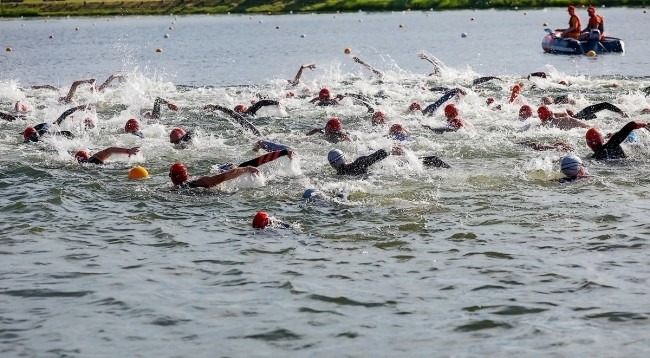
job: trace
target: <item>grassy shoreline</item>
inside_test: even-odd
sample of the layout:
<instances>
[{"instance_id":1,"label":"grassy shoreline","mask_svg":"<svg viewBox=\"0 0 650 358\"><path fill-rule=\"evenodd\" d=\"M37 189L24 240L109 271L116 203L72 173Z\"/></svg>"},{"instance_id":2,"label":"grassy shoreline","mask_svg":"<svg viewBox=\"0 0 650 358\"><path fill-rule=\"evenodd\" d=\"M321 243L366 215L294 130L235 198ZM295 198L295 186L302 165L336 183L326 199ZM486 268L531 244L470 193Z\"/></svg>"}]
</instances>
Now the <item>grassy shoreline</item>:
<instances>
[{"instance_id":1,"label":"grassy shoreline","mask_svg":"<svg viewBox=\"0 0 650 358\"><path fill-rule=\"evenodd\" d=\"M571 3L577 6L587 6L593 2L586 0L572 1L504 0L414 0L410 1L380 0L279 0L274 2L253 0L102 0L0 0L0 17L92 16L133 15L206 14L225 14L229 13L250 14L263 14L355 12L360 10L370 12L411 10L415 11L430 10L436 11L456 9L487 9L491 8L507 10L553 7L564 7ZM645 7L645 1L612 0L597 3L607 6Z\"/></svg>"}]
</instances>

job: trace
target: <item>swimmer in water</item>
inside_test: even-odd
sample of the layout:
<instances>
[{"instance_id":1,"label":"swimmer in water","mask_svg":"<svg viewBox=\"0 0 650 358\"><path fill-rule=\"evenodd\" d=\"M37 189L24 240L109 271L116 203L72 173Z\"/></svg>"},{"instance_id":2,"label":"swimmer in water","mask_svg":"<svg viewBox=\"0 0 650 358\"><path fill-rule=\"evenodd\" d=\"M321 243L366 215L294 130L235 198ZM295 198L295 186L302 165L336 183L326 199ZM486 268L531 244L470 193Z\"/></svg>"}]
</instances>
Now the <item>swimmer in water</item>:
<instances>
[{"instance_id":1,"label":"swimmer in water","mask_svg":"<svg viewBox=\"0 0 650 358\"><path fill-rule=\"evenodd\" d=\"M421 113L425 115L431 116L435 110L444 104L445 102L454 97L458 98L461 95L467 95L466 91L460 88L455 88L448 91L440 98L435 102L426 107Z\"/></svg>"},{"instance_id":2,"label":"swimmer in water","mask_svg":"<svg viewBox=\"0 0 650 358\"><path fill-rule=\"evenodd\" d=\"M313 70L317 66L314 64L303 64L299 69L294 79L292 80L287 80L290 86L297 86L300 82L304 69L309 69Z\"/></svg>"},{"instance_id":3,"label":"swimmer in water","mask_svg":"<svg viewBox=\"0 0 650 358\"><path fill-rule=\"evenodd\" d=\"M372 165L388 157L389 153L385 150L381 149L372 154L366 156L362 156L351 162L347 162L344 153L337 149L333 149L328 154L328 160L331 166L336 170L338 175L360 175L367 174L368 168Z\"/></svg>"},{"instance_id":4,"label":"swimmer in water","mask_svg":"<svg viewBox=\"0 0 650 358\"><path fill-rule=\"evenodd\" d=\"M161 104L166 104L168 109L172 110L173 111L178 111L178 106L160 97L157 97L154 102L153 110L152 111L148 111L144 113L144 117L150 119L159 119L161 116Z\"/></svg>"},{"instance_id":5,"label":"swimmer in water","mask_svg":"<svg viewBox=\"0 0 650 358\"><path fill-rule=\"evenodd\" d=\"M145 138L144 137L141 131L139 122L134 118L130 118L126 123L124 128L124 132L132 134L141 138Z\"/></svg>"},{"instance_id":6,"label":"swimmer in water","mask_svg":"<svg viewBox=\"0 0 650 358\"><path fill-rule=\"evenodd\" d=\"M33 142L38 142L42 136L48 134L59 135L63 136L67 138L74 138L74 135L70 131L66 131L56 130L50 131L50 127L49 123L40 123L40 124L33 126L28 127L23 131L24 143ZM83 109L89 109L91 105L78 105L80 106L73 107L63 112L57 119L53 124L58 126L70 115L78 110Z\"/></svg>"},{"instance_id":7,"label":"swimmer in water","mask_svg":"<svg viewBox=\"0 0 650 358\"><path fill-rule=\"evenodd\" d=\"M561 163L561 171L566 177L559 179L559 183L565 183L574 181L580 179L584 179L592 177L588 173L587 169L580 158L574 155L569 155L562 158Z\"/></svg>"},{"instance_id":8,"label":"swimmer in water","mask_svg":"<svg viewBox=\"0 0 650 358\"><path fill-rule=\"evenodd\" d=\"M445 116L447 120L447 127L442 127L436 128L426 125L422 126L429 129L435 133L440 134L448 132L455 132L464 127L470 127L471 125L467 122L459 117L459 112L454 104L448 104L445 108Z\"/></svg>"},{"instance_id":9,"label":"swimmer in water","mask_svg":"<svg viewBox=\"0 0 650 358\"><path fill-rule=\"evenodd\" d=\"M566 113L555 113L550 110L547 106L540 106L537 111L539 119L541 120L543 125L554 127L565 130L576 128L588 128L589 125L577 119L572 117Z\"/></svg>"},{"instance_id":10,"label":"swimmer in water","mask_svg":"<svg viewBox=\"0 0 650 358\"><path fill-rule=\"evenodd\" d=\"M187 143L191 141L192 139L192 135L190 132L186 132L184 129L177 127L171 130L169 138L170 138L170 143L175 144Z\"/></svg>"},{"instance_id":11,"label":"swimmer in water","mask_svg":"<svg viewBox=\"0 0 650 358\"><path fill-rule=\"evenodd\" d=\"M370 70L376 76L380 78L381 78L385 75L382 72L374 68L357 57L355 56L352 58L354 62L358 63Z\"/></svg>"},{"instance_id":12,"label":"swimmer in water","mask_svg":"<svg viewBox=\"0 0 650 358\"><path fill-rule=\"evenodd\" d=\"M130 157L137 154L140 150L140 147L125 148L123 147L110 147L89 156L88 152L81 150L75 153L75 158L78 163L85 164L92 164L101 165L112 156L116 154L125 154Z\"/></svg>"},{"instance_id":13,"label":"swimmer in water","mask_svg":"<svg viewBox=\"0 0 650 358\"><path fill-rule=\"evenodd\" d=\"M275 217L269 215L263 211L259 211L253 218L252 227L256 229L264 229L268 227L275 228L291 228L291 225Z\"/></svg>"},{"instance_id":14,"label":"swimmer in water","mask_svg":"<svg viewBox=\"0 0 650 358\"><path fill-rule=\"evenodd\" d=\"M587 132L585 136L587 144L592 150L594 152L591 158L598 160L604 160L621 159L627 157L620 144L626 140L633 130L643 128L647 128L648 123L631 121L626 124L622 129L613 134L605 143L605 137L600 130L591 127Z\"/></svg>"},{"instance_id":15,"label":"swimmer in water","mask_svg":"<svg viewBox=\"0 0 650 358\"><path fill-rule=\"evenodd\" d=\"M185 165L181 163L175 163L170 168L169 176L173 184L178 187L187 188L193 188L198 187L209 188L214 187L226 181L237 178L244 174L250 174L255 175L259 174L259 170L254 167L234 167L215 175L209 176L203 176L193 180L189 179L188 171Z\"/></svg>"},{"instance_id":16,"label":"swimmer in water","mask_svg":"<svg viewBox=\"0 0 650 358\"><path fill-rule=\"evenodd\" d=\"M323 106L340 105L339 101L345 97L340 94L333 98L332 97L329 88L324 88L319 91L318 97L312 99L309 103L315 103L319 106Z\"/></svg>"},{"instance_id":17,"label":"swimmer in water","mask_svg":"<svg viewBox=\"0 0 650 358\"><path fill-rule=\"evenodd\" d=\"M247 118L252 118L256 116L257 111L261 108L266 106L279 105L279 101L275 100L267 99L263 99L256 102L251 106L247 107L241 104L235 106L233 110L237 113ZM213 110L218 109L224 107L209 104L203 107L204 110Z\"/></svg>"},{"instance_id":18,"label":"swimmer in water","mask_svg":"<svg viewBox=\"0 0 650 358\"><path fill-rule=\"evenodd\" d=\"M324 135L326 140L332 143L337 143L341 141L350 141L351 139L348 134L343 131L341 121L336 117L332 117L326 124L324 129L319 128L315 128L306 133L307 137L319 133Z\"/></svg>"}]
</instances>

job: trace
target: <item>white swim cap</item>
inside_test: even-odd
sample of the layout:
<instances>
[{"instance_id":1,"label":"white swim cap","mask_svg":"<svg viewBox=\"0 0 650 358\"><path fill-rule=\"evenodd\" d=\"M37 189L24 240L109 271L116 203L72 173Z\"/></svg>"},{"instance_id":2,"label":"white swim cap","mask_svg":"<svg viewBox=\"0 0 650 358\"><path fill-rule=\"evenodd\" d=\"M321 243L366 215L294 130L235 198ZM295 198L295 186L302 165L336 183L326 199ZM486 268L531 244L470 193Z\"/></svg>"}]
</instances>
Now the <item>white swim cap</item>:
<instances>
[{"instance_id":1,"label":"white swim cap","mask_svg":"<svg viewBox=\"0 0 650 358\"><path fill-rule=\"evenodd\" d=\"M582 160L578 157L573 155L569 155L562 158L561 163L561 172L568 177L573 177L577 176L580 170L583 165Z\"/></svg>"},{"instance_id":2,"label":"white swim cap","mask_svg":"<svg viewBox=\"0 0 650 358\"><path fill-rule=\"evenodd\" d=\"M328 154L328 160L332 167L337 168L342 167L345 163L345 156L342 151L337 149L332 149Z\"/></svg>"}]
</instances>

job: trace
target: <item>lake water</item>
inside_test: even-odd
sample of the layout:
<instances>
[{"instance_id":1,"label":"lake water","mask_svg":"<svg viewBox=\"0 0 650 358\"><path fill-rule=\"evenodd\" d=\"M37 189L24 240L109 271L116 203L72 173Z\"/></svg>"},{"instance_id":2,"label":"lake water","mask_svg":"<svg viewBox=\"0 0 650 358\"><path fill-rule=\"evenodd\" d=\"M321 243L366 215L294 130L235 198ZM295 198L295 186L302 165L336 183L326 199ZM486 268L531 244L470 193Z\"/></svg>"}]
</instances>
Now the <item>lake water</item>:
<instances>
[{"instance_id":1,"label":"lake water","mask_svg":"<svg viewBox=\"0 0 650 358\"><path fill-rule=\"evenodd\" d=\"M385 357L394 356L647 356L650 352L649 273L650 133L638 129L638 142L623 144L629 159L612 163L593 162L584 140L586 129L561 130L540 125L538 118L520 122L516 115L523 102L538 107L541 97L570 93L575 104L551 106L557 112L608 100L639 121L650 121L650 116L639 114L650 102L641 90L650 84L649 20L643 9L602 9L608 34L625 39L627 52L590 57L545 55L541 48L544 27L564 28L569 19L564 9L515 11L468 11L283 15L15 19L0 21L0 45L14 50L0 53L0 109L9 113L18 99L32 107L24 120L0 123L0 253L0 352L6 357L225 356ZM174 190L167 175L171 164L181 160L195 176L214 173L222 162L242 162L262 153L250 150L257 139L220 114L203 110L205 104L248 104L262 96L280 99L280 107L263 107L253 122L266 137L292 146L299 155L293 161L283 158L262 166L260 177L245 176L213 190ZM406 157L392 156L372 166L366 178L337 177L325 158L329 149L340 148L351 159L393 145L386 128L372 127L366 108L346 97L338 107L317 107L307 101L324 86L334 93L356 93L371 97L372 106L411 131ZM431 118L405 111L412 101L429 105L443 94L430 88L464 86L468 94L455 101L462 115L473 127L439 135L421 127L445 123L441 108ZM560 185L559 161L564 151L533 151L516 141L569 142L594 178ZM76 134L73 140L55 137L23 146L21 133L26 126L56 119L67 107L91 102L92 109L75 113L60 126ZM131 159L116 154L105 166L78 165L72 157L79 148L94 152L112 146L141 146L141 153ZM127 77L96 94L82 84L70 105L57 102L76 79L95 78L100 82L119 71ZM336 144L304 133L338 116L354 141ZM252 230L251 219L261 209L293 225L291 229ZM616 132L629 120L606 110L588 123L607 132ZM161 120L148 120L142 116L158 95L180 106L178 113L164 109ZM182 149L169 143L169 131L180 126L194 133L193 143ZM343 189L349 200L325 199L307 203L300 197L306 188L317 188L330 198ZM451 165L452 169L424 169L417 157L435 154ZM441 76L428 76L432 65L418 58L420 51L436 56L445 64ZM342 52L345 48L386 74L381 81ZM285 86L301 64L316 63L295 89ZM152 178L130 182L126 174L133 165L146 166ZM122 132L128 118L139 118L145 139ZM512 104L507 103L513 83L524 81L523 94ZM500 76L478 87L469 84L480 76ZM86 116L97 121L94 130L82 130ZM484 105L489 96L502 105L501 111ZM534 71L546 71L548 79L525 77ZM57 91L30 88L45 84L61 88ZM586 10L578 13L586 24Z\"/></svg>"}]
</instances>

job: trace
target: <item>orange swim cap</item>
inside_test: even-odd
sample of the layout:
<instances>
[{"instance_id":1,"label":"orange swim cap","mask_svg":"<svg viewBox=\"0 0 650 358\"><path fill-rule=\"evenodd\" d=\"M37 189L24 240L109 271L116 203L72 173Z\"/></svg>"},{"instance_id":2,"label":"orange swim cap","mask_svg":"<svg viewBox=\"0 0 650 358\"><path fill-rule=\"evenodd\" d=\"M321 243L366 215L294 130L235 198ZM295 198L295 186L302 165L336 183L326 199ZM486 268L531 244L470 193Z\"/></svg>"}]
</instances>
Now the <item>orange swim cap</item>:
<instances>
[{"instance_id":1,"label":"orange swim cap","mask_svg":"<svg viewBox=\"0 0 650 358\"><path fill-rule=\"evenodd\" d=\"M182 128L174 128L170 133L170 142L174 144L177 144L181 142L181 140L186 133Z\"/></svg>"},{"instance_id":2,"label":"orange swim cap","mask_svg":"<svg viewBox=\"0 0 650 358\"><path fill-rule=\"evenodd\" d=\"M327 134L340 132L342 129L342 124L340 120L336 117L332 117L326 124L325 129L325 133Z\"/></svg>"},{"instance_id":3,"label":"orange swim cap","mask_svg":"<svg viewBox=\"0 0 650 358\"><path fill-rule=\"evenodd\" d=\"M132 118L128 120L125 125L124 130L127 133L132 133L139 132L140 130L139 122L134 118Z\"/></svg>"},{"instance_id":4,"label":"orange swim cap","mask_svg":"<svg viewBox=\"0 0 650 358\"><path fill-rule=\"evenodd\" d=\"M241 114L246 113L247 109L248 109L245 105L239 104L234 107L234 111Z\"/></svg>"},{"instance_id":5,"label":"orange swim cap","mask_svg":"<svg viewBox=\"0 0 650 358\"><path fill-rule=\"evenodd\" d=\"M78 162L87 161L90 157L88 153L86 151L80 150L75 154L75 158Z\"/></svg>"},{"instance_id":6,"label":"orange swim cap","mask_svg":"<svg viewBox=\"0 0 650 358\"><path fill-rule=\"evenodd\" d=\"M604 144L604 140L602 132L595 128L590 128L586 133L585 139L586 139L587 144L591 149L595 151L598 148Z\"/></svg>"},{"instance_id":7,"label":"orange swim cap","mask_svg":"<svg viewBox=\"0 0 650 358\"><path fill-rule=\"evenodd\" d=\"M459 114L457 109L454 104L448 104L444 109L445 116L449 119L456 118L458 115Z\"/></svg>"},{"instance_id":8,"label":"orange swim cap","mask_svg":"<svg viewBox=\"0 0 650 358\"><path fill-rule=\"evenodd\" d=\"M520 120L524 120L533 116L533 112L532 108L528 105L522 105L519 111L519 118Z\"/></svg>"},{"instance_id":9,"label":"orange swim cap","mask_svg":"<svg viewBox=\"0 0 650 358\"><path fill-rule=\"evenodd\" d=\"M422 110L421 106L420 104L416 102L412 102L409 107L409 111Z\"/></svg>"},{"instance_id":10,"label":"orange swim cap","mask_svg":"<svg viewBox=\"0 0 650 358\"><path fill-rule=\"evenodd\" d=\"M385 124L386 116L383 112L379 111L378 111L374 113L372 117L372 125L381 125Z\"/></svg>"},{"instance_id":11,"label":"orange swim cap","mask_svg":"<svg viewBox=\"0 0 650 358\"><path fill-rule=\"evenodd\" d=\"M270 220L269 216L266 212L260 211L258 212L257 212L253 219L252 226L257 229L263 229L269 225L270 224Z\"/></svg>"},{"instance_id":12,"label":"orange swim cap","mask_svg":"<svg viewBox=\"0 0 650 358\"><path fill-rule=\"evenodd\" d=\"M540 106L537 111L540 120L545 121L549 119L553 116L553 112L546 106Z\"/></svg>"},{"instance_id":13,"label":"orange swim cap","mask_svg":"<svg viewBox=\"0 0 650 358\"><path fill-rule=\"evenodd\" d=\"M175 163L170 167L170 171L169 175L173 184L176 185L180 185L187 181L189 177L187 169L185 165L181 163Z\"/></svg>"},{"instance_id":14,"label":"orange swim cap","mask_svg":"<svg viewBox=\"0 0 650 358\"><path fill-rule=\"evenodd\" d=\"M319 95L319 100L326 100L330 99L331 94L328 88L324 88L320 90Z\"/></svg>"},{"instance_id":15,"label":"orange swim cap","mask_svg":"<svg viewBox=\"0 0 650 358\"><path fill-rule=\"evenodd\" d=\"M23 132L23 134L24 140L28 140L34 133L38 133L37 132L34 127L29 126L31 127L27 127Z\"/></svg>"}]
</instances>

